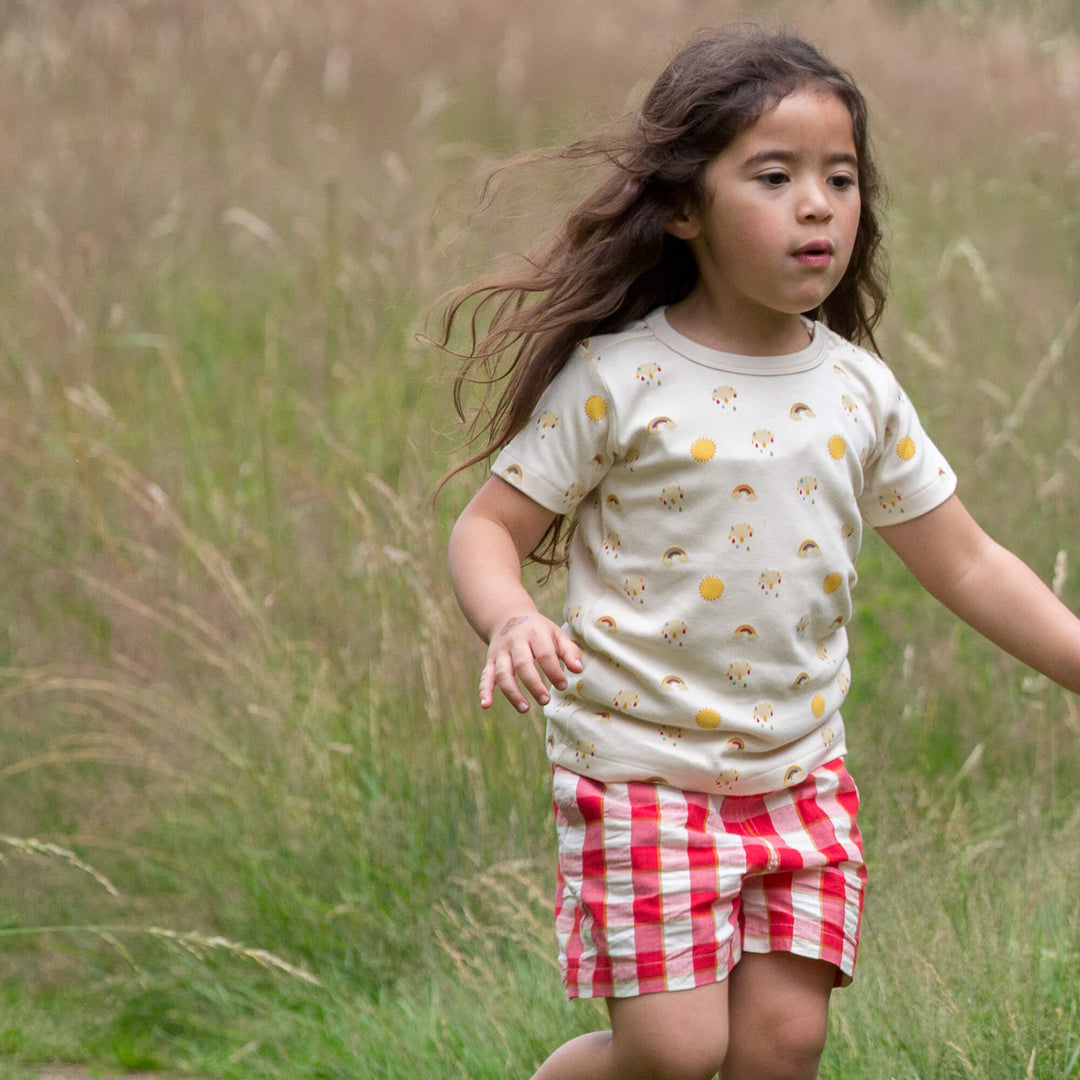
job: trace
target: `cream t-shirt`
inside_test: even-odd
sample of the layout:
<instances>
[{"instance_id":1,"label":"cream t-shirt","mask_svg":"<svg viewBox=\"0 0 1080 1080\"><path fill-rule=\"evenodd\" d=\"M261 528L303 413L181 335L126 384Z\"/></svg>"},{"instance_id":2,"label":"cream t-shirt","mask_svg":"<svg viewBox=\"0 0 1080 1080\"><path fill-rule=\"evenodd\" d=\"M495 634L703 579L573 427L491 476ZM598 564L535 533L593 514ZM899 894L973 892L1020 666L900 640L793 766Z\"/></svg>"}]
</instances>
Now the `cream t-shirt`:
<instances>
[{"instance_id":1,"label":"cream t-shirt","mask_svg":"<svg viewBox=\"0 0 1080 1080\"><path fill-rule=\"evenodd\" d=\"M847 634L863 521L877 527L913 518L941 504L955 489L955 475L928 437L890 370L879 358L813 323L811 344L799 353L749 358L708 349L676 332L660 309L622 331L584 341L544 394L529 424L500 452L491 470L552 512L576 515L565 610L566 628L584 651L584 672L546 706L550 761L604 781L656 780L687 790L749 795L788 786L846 750L840 709L850 685Z\"/></svg>"}]
</instances>

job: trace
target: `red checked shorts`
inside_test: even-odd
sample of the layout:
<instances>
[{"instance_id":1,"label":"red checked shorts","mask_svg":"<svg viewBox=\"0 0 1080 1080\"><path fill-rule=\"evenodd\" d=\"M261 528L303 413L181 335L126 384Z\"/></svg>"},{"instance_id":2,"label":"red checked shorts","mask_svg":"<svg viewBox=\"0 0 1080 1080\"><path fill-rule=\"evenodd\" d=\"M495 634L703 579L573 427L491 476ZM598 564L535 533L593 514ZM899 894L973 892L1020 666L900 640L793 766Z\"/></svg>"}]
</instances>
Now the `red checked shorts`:
<instances>
[{"instance_id":1,"label":"red checked shorts","mask_svg":"<svg viewBox=\"0 0 1080 1080\"><path fill-rule=\"evenodd\" d=\"M622 997L692 988L724 979L744 952L785 951L835 964L838 986L850 983L855 963L866 875L856 817L858 793L840 758L816 769L800 785L759 796L726 796L682 791L648 782L602 783L557 767L552 778L559 848L556 926L564 982L569 997Z\"/></svg>"}]
</instances>

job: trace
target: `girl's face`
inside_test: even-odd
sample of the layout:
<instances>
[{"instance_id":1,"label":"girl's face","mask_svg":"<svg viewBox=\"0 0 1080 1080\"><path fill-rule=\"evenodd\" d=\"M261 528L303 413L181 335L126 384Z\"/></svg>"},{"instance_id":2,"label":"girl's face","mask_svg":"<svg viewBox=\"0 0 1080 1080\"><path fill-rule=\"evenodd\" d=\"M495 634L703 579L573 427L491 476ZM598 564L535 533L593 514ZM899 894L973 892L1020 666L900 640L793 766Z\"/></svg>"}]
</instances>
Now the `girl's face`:
<instances>
[{"instance_id":1,"label":"girl's face","mask_svg":"<svg viewBox=\"0 0 1080 1080\"><path fill-rule=\"evenodd\" d=\"M688 326L738 345L740 351L752 351L757 340L763 349L788 340L793 350L806 343L798 314L817 308L835 288L847 269L856 236L861 209L857 158L850 115L842 101L829 92L811 87L793 92L741 133L706 167L706 209L678 215L668 226L670 232L688 242L697 264L700 279L689 297L676 306L684 311L679 321Z\"/></svg>"}]
</instances>

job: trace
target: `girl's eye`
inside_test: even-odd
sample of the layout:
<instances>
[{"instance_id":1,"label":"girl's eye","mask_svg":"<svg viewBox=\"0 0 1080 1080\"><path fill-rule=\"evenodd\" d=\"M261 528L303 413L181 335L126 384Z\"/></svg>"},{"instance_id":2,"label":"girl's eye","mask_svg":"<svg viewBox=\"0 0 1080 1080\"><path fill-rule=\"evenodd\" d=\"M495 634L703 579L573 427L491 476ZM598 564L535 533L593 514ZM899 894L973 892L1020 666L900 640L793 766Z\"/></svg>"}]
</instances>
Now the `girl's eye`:
<instances>
[{"instance_id":1,"label":"girl's eye","mask_svg":"<svg viewBox=\"0 0 1080 1080\"><path fill-rule=\"evenodd\" d=\"M776 171L763 174L758 178L762 183L770 187L778 187L787 182L787 176L784 172Z\"/></svg>"},{"instance_id":2,"label":"girl's eye","mask_svg":"<svg viewBox=\"0 0 1080 1080\"><path fill-rule=\"evenodd\" d=\"M857 181L855 177L845 174L839 174L829 179L829 183L833 186L842 190L856 185Z\"/></svg>"}]
</instances>

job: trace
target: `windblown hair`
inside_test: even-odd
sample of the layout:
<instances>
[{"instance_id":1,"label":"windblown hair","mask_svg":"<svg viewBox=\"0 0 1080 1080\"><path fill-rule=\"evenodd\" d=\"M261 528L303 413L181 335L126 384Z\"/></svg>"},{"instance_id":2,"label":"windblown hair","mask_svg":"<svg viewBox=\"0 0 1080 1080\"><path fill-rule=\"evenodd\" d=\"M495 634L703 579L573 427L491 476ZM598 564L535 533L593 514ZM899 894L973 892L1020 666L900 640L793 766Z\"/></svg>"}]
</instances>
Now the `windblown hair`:
<instances>
[{"instance_id":1,"label":"windblown hair","mask_svg":"<svg viewBox=\"0 0 1080 1080\"><path fill-rule=\"evenodd\" d=\"M669 63L647 95L641 109L619 133L582 140L558 152L567 160L606 163L608 176L572 210L559 231L517 270L479 279L460 291L444 310L441 345L447 347L454 327L468 309L469 344L454 385L454 403L463 421L470 387L482 385L486 396L471 420L468 443L475 451L446 478L494 455L527 423L541 395L583 339L617 329L662 305L674 303L687 296L697 282L697 267L687 244L668 233L666 227L679 212L706 210L705 168L732 140L792 92L810 87L837 96L851 115L862 210L849 267L836 288L818 309L806 312L848 339L874 347L873 330L884 307L887 277L880 248L882 236L876 212L883 193L868 138L866 101L850 77L803 39L754 27L700 32ZM530 558L551 567L563 562L567 520L559 516Z\"/></svg>"}]
</instances>

